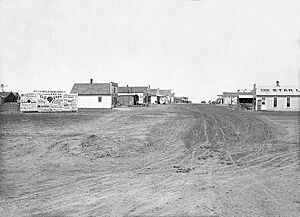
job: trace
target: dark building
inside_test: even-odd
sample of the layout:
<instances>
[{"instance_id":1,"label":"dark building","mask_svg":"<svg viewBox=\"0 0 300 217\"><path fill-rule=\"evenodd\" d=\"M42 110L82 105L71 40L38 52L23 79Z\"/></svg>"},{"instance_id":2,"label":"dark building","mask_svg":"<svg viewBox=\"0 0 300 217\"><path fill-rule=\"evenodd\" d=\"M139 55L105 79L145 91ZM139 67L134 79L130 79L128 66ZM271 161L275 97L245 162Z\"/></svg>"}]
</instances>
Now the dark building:
<instances>
[{"instance_id":1,"label":"dark building","mask_svg":"<svg viewBox=\"0 0 300 217\"><path fill-rule=\"evenodd\" d=\"M12 102L16 102L17 103L19 101L20 97L18 93L8 92L0 92L1 102L1 104Z\"/></svg>"}]
</instances>

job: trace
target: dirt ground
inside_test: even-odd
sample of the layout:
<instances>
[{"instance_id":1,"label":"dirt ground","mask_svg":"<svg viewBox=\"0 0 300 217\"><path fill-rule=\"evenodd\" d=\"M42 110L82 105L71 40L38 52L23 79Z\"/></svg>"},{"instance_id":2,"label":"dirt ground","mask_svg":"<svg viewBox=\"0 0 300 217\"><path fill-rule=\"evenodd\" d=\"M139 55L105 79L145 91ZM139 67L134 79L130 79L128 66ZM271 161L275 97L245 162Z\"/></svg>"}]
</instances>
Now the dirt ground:
<instances>
[{"instance_id":1,"label":"dirt ground","mask_svg":"<svg viewBox=\"0 0 300 217\"><path fill-rule=\"evenodd\" d=\"M191 105L164 105L139 108L126 108L110 110L92 110L75 113L0 115L1 124L0 163L0 216L66 217L71 216L206 216L233 217L300 216L300 179L299 174L300 150L299 145L300 133L299 112L269 112L233 111L225 107L189 104Z\"/></svg>"}]
</instances>

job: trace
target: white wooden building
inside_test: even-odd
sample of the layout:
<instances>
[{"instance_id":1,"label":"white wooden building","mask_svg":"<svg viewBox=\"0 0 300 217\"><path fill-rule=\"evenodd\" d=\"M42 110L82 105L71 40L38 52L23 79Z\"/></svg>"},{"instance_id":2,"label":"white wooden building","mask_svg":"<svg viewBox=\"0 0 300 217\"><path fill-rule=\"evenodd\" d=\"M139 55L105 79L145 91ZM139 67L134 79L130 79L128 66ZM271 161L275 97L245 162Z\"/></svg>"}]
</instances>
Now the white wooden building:
<instances>
[{"instance_id":1,"label":"white wooden building","mask_svg":"<svg viewBox=\"0 0 300 217\"><path fill-rule=\"evenodd\" d=\"M163 90L159 89L159 95L161 96L160 99L160 103L163 104L169 104L173 102L173 95L171 89Z\"/></svg>"},{"instance_id":2,"label":"white wooden building","mask_svg":"<svg viewBox=\"0 0 300 217\"><path fill-rule=\"evenodd\" d=\"M220 104L231 105L237 105L245 103L252 104L253 102L254 97L253 94L253 90L249 90L246 89L242 90L238 90L235 92L223 92L223 94L222 95L218 95L218 101Z\"/></svg>"},{"instance_id":3,"label":"white wooden building","mask_svg":"<svg viewBox=\"0 0 300 217\"><path fill-rule=\"evenodd\" d=\"M300 87L287 85L283 86L280 85L278 80L275 85L254 85L255 108L255 110L270 111L300 111Z\"/></svg>"},{"instance_id":4,"label":"white wooden building","mask_svg":"<svg viewBox=\"0 0 300 217\"><path fill-rule=\"evenodd\" d=\"M90 83L75 83L72 88L71 93L75 93L78 94L78 108L113 108L117 106L118 86L118 84L113 82L107 83L93 83L93 81L91 78Z\"/></svg>"},{"instance_id":5,"label":"white wooden building","mask_svg":"<svg viewBox=\"0 0 300 217\"><path fill-rule=\"evenodd\" d=\"M171 89L166 90L162 90L158 88L156 89L152 89L150 90L151 94L151 103L154 104L166 104L173 103L174 101L174 93L173 95Z\"/></svg>"}]
</instances>

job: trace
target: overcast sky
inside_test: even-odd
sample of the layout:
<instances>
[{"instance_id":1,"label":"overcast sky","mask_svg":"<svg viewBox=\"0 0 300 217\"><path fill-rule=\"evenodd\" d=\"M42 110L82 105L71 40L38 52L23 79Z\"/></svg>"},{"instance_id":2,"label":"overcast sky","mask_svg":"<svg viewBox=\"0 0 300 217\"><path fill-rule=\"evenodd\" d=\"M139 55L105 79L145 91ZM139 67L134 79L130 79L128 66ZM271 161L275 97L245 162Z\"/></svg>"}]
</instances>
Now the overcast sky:
<instances>
[{"instance_id":1,"label":"overcast sky","mask_svg":"<svg viewBox=\"0 0 300 217\"><path fill-rule=\"evenodd\" d=\"M91 77L98 83L114 81L122 85L145 86L149 84L152 88L171 89L178 95L189 96L195 103L204 100L213 100L223 91L234 91L238 89L252 88L253 83L262 84L274 84L277 79L283 84L299 85L300 63L300 0L294 0L143 0L0 0L0 82L8 86L5 90L16 90L31 91L35 89L62 90L69 92L74 82L88 82Z\"/></svg>"}]
</instances>

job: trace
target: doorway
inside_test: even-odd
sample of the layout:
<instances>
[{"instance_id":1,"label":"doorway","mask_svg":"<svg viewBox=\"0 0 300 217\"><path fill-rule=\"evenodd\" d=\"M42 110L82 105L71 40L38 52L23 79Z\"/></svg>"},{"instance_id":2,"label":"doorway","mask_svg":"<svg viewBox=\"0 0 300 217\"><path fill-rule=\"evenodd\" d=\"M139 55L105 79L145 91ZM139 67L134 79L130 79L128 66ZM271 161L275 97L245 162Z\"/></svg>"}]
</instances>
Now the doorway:
<instances>
[{"instance_id":1,"label":"doorway","mask_svg":"<svg viewBox=\"0 0 300 217\"><path fill-rule=\"evenodd\" d=\"M136 94L132 97L134 97L134 103L132 104L137 105L138 105L139 100L139 96Z\"/></svg>"}]
</instances>

